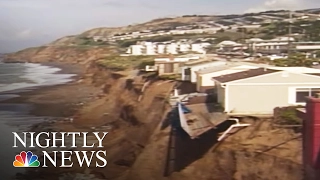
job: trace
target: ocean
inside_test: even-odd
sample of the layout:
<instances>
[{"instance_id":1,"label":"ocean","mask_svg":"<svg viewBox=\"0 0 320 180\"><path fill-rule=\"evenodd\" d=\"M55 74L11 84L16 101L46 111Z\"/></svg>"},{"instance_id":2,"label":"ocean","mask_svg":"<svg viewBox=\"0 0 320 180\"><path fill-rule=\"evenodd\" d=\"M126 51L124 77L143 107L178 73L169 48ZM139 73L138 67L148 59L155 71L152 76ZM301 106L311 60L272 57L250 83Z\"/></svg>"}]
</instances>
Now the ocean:
<instances>
[{"instance_id":1,"label":"ocean","mask_svg":"<svg viewBox=\"0 0 320 180\"><path fill-rule=\"evenodd\" d=\"M32 110L32 104L17 104L3 103L3 101L11 98L18 97L20 92L32 91L40 87L58 85L67 83L73 80L74 74L59 74L60 69L55 67L45 66L39 64L25 63L2 63L0 59L0 148L0 163L1 167L0 169L1 179L10 180L17 173L23 173L25 169L23 168L13 168L13 162L17 154L26 149L20 148L13 148L13 136L12 132L20 132L27 131L34 124L48 120L50 120L50 117L37 117L29 115L30 110Z\"/></svg>"}]
</instances>

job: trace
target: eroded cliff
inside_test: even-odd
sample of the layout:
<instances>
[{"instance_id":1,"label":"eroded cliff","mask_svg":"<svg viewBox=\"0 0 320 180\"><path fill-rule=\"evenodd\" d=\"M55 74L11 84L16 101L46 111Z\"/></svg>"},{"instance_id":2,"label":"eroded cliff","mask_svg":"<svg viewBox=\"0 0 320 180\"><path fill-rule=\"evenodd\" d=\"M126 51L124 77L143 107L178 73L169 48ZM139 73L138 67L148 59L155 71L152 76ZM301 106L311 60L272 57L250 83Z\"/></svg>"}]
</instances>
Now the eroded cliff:
<instances>
[{"instance_id":1,"label":"eroded cliff","mask_svg":"<svg viewBox=\"0 0 320 180\"><path fill-rule=\"evenodd\" d=\"M15 53L7 54L4 57L5 62L23 62L44 63L51 62L60 63L81 64L79 65L89 64L93 61L103 57L109 54L116 52L115 49L109 47L97 46L96 47L92 46L43 46L39 47L29 48Z\"/></svg>"},{"instance_id":2,"label":"eroded cliff","mask_svg":"<svg viewBox=\"0 0 320 180\"><path fill-rule=\"evenodd\" d=\"M58 122L51 127L57 131L85 131L92 130L109 132L104 144L108 154L108 165L104 168L90 168L90 172L103 179L124 180L191 180L195 179L220 180L276 180L302 180L301 151L301 141L299 134L290 129L272 127L272 119L245 119L244 121L252 125L243 129L222 142L217 143L218 130L212 130L197 139L192 140L180 129L173 131L166 116L171 109L167 104L168 96L177 82L160 80L156 77L139 74L136 70L130 69L123 71L112 71L93 62L108 53L110 49L100 48L80 49L56 47L43 47L36 49L32 49L7 56L7 60L12 61L45 62L52 61L60 63L73 63L82 65L87 69L77 89L84 84L95 87L98 92L92 99L76 110L73 116L73 122ZM48 168L36 173L33 177L45 176L57 180L59 174L69 172L86 172L84 168L73 167L69 169L57 168Z\"/></svg>"}]
</instances>

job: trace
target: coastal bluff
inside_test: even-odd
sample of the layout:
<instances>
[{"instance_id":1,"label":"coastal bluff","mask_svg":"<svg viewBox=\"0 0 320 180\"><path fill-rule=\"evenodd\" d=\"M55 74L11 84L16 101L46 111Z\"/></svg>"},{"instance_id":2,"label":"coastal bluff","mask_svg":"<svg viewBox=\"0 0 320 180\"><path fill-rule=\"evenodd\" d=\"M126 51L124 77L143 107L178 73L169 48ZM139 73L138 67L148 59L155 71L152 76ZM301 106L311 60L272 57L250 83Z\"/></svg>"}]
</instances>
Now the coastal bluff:
<instances>
[{"instance_id":1,"label":"coastal bluff","mask_svg":"<svg viewBox=\"0 0 320 180\"><path fill-rule=\"evenodd\" d=\"M133 77L134 68L118 71L99 66L96 61L108 55L117 52L113 49L108 47L97 47L83 48L68 46L43 46L5 55L5 62L20 62L70 64L74 64L84 68L80 80L67 89L63 86L45 94L45 100L70 98L79 99L92 93L90 100L84 102L82 106L77 106L71 113L67 113L67 118L73 118L72 123L58 121L48 125L40 125L35 129L39 131L45 128L57 131L78 131L94 128L108 128L109 133L104 144L108 154L108 165L104 168L90 168L89 172L102 179L115 180L186 180L201 179L224 180L232 179L239 180L255 180L259 179L268 180L284 179L297 180L302 179L301 151L301 139L293 140L276 148L273 147L289 139L295 134L292 129L273 128L270 119L258 120L246 119L253 125L229 137L219 144L216 143L217 133L209 132L199 139L191 140L183 133L176 138L176 168L169 174L165 174L171 128L167 121L171 108L167 102L168 97L175 86L179 82L159 79L159 77L136 73ZM54 180L58 180L59 175L65 173L83 173L88 170L77 168L58 170L49 168L39 172L30 172L30 177L35 177L39 174L49 176ZM71 95L86 86L91 87L90 91L86 91L82 94ZM66 105L64 111L70 111ZM142 91L144 84L148 86ZM46 107L50 109L50 104Z\"/></svg>"}]
</instances>

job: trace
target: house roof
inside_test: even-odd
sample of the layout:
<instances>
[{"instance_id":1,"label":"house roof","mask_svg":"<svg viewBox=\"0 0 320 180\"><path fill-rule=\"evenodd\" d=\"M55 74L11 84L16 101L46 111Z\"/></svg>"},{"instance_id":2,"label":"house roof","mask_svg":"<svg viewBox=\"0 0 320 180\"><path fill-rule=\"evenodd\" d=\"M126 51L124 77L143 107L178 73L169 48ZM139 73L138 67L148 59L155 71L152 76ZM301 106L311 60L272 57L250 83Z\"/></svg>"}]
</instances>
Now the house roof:
<instances>
[{"instance_id":1,"label":"house roof","mask_svg":"<svg viewBox=\"0 0 320 180\"><path fill-rule=\"evenodd\" d=\"M214 60L197 60L193 61L190 61L185 63L185 66L196 66L208 64L215 64L219 63L218 61Z\"/></svg>"},{"instance_id":2,"label":"house roof","mask_svg":"<svg viewBox=\"0 0 320 180\"><path fill-rule=\"evenodd\" d=\"M270 65L265 64L261 64L246 62L225 62L225 64L223 65L218 66L214 67L210 67L200 70L195 73L200 74L206 74L213 73L219 71L230 69L242 69L246 70L255 68L264 67L270 67Z\"/></svg>"},{"instance_id":3,"label":"house roof","mask_svg":"<svg viewBox=\"0 0 320 180\"><path fill-rule=\"evenodd\" d=\"M309 73L309 75L320 76L320 73Z\"/></svg>"},{"instance_id":4,"label":"house roof","mask_svg":"<svg viewBox=\"0 0 320 180\"><path fill-rule=\"evenodd\" d=\"M320 73L320 69L313 68L301 67L268 67L271 69L280 70L292 72L296 72L310 74L318 74Z\"/></svg>"},{"instance_id":5,"label":"house roof","mask_svg":"<svg viewBox=\"0 0 320 180\"><path fill-rule=\"evenodd\" d=\"M247 66L243 65L241 66L231 66L228 68L221 68L223 67L219 68L221 69L217 68L216 71L212 71L208 73L199 73L197 74L202 75L214 73L230 74L238 72L246 71L250 69L252 69L261 68L257 66Z\"/></svg>"},{"instance_id":6,"label":"house roof","mask_svg":"<svg viewBox=\"0 0 320 180\"><path fill-rule=\"evenodd\" d=\"M225 40L227 41L223 41L219 43L217 44L219 45L238 45L238 43L233 41L231 41Z\"/></svg>"},{"instance_id":7,"label":"house roof","mask_svg":"<svg viewBox=\"0 0 320 180\"><path fill-rule=\"evenodd\" d=\"M258 76L266 74L275 73L273 72L278 72L281 70L276 70L265 68L255 68L257 69L252 69L245 71L235 73L213 77L213 79L219 82L224 83L247 78Z\"/></svg>"}]
</instances>

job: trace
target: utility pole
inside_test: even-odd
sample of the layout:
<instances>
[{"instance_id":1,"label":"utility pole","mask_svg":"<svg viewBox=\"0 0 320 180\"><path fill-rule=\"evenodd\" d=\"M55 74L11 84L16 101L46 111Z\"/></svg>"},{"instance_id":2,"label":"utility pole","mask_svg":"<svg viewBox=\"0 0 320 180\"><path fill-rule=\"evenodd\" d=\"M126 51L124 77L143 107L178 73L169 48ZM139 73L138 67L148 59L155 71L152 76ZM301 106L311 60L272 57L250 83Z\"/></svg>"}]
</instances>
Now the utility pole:
<instances>
[{"instance_id":1,"label":"utility pole","mask_svg":"<svg viewBox=\"0 0 320 180\"><path fill-rule=\"evenodd\" d=\"M292 12L290 9L289 14L289 19L288 34L288 50L287 48L288 57L290 56L291 52L291 43L292 29Z\"/></svg>"}]
</instances>

